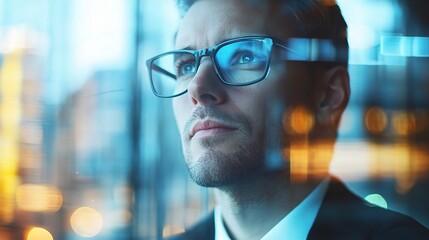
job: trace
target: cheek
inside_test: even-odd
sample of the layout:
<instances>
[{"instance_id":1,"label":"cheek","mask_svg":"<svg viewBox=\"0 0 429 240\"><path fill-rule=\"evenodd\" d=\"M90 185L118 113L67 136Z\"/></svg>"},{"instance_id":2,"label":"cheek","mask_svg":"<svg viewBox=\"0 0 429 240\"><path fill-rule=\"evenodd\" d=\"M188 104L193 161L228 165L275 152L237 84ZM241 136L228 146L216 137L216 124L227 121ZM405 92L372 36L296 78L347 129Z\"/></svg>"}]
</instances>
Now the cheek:
<instances>
[{"instance_id":1,"label":"cheek","mask_svg":"<svg viewBox=\"0 0 429 240\"><path fill-rule=\"evenodd\" d=\"M180 134L182 134L183 128L187 118L186 116L188 116L187 111L188 108L185 106L185 102L178 97L179 98L174 98L172 101L172 105L175 118L178 129Z\"/></svg>"},{"instance_id":2,"label":"cheek","mask_svg":"<svg viewBox=\"0 0 429 240\"><path fill-rule=\"evenodd\" d=\"M283 101L285 106L308 105L313 101L314 97L312 93L311 78L308 67L303 63L298 63L292 62L285 64L277 64L273 66L271 70L270 75L271 80L275 86L271 88L271 96L275 96L278 100Z\"/></svg>"},{"instance_id":3,"label":"cheek","mask_svg":"<svg viewBox=\"0 0 429 240\"><path fill-rule=\"evenodd\" d=\"M240 93L232 95L231 100L235 106L236 112L245 116L249 122L251 126L251 134L259 135L263 131L264 131L267 113L267 111L270 107L270 97L265 88L266 87L257 84L244 87Z\"/></svg>"}]
</instances>

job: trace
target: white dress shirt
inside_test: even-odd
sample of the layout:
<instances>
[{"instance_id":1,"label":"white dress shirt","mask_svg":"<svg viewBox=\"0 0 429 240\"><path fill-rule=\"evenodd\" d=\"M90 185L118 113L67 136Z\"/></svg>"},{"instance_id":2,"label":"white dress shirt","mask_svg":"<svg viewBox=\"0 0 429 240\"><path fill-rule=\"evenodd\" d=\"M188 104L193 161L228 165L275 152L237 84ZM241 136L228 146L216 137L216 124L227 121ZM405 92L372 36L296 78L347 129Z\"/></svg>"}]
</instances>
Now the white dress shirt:
<instances>
[{"instance_id":1,"label":"white dress shirt","mask_svg":"<svg viewBox=\"0 0 429 240\"><path fill-rule=\"evenodd\" d=\"M319 210L328 185L328 179L325 179L300 203L265 235L260 240L277 240L282 239L305 240L316 217ZM215 240L231 240L224 226L221 214L220 205L216 206L214 211L215 229Z\"/></svg>"}]
</instances>

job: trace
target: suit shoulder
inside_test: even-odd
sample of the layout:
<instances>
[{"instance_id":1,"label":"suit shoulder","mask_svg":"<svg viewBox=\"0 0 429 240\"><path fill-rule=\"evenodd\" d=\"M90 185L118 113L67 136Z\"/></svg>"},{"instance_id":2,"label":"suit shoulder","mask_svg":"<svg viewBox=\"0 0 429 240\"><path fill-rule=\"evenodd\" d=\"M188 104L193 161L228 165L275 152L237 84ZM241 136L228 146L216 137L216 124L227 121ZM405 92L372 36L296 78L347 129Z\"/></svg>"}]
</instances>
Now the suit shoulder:
<instances>
[{"instance_id":1,"label":"suit shoulder","mask_svg":"<svg viewBox=\"0 0 429 240\"><path fill-rule=\"evenodd\" d=\"M334 179L331 182L310 233L311 239L319 239L319 236L329 236L329 239L407 239L400 236L414 236L408 239L429 239L429 230L412 218L403 214L375 206L362 199L351 192L339 181Z\"/></svg>"}]
</instances>

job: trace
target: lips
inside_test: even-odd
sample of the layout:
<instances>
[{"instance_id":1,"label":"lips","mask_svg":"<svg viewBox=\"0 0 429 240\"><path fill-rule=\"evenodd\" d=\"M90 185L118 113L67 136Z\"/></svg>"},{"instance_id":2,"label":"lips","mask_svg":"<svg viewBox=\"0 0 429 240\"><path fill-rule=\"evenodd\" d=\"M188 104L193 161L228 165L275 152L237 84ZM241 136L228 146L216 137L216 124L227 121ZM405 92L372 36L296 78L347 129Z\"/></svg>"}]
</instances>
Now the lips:
<instances>
[{"instance_id":1,"label":"lips","mask_svg":"<svg viewBox=\"0 0 429 240\"><path fill-rule=\"evenodd\" d=\"M230 126L211 120L206 120L204 121L200 121L195 124L192 129L190 134L190 138L194 137L193 136L199 132L206 132L210 131L214 133L215 132L220 132L232 130L235 130L236 128Z\"/></svg>"}]
</instances>

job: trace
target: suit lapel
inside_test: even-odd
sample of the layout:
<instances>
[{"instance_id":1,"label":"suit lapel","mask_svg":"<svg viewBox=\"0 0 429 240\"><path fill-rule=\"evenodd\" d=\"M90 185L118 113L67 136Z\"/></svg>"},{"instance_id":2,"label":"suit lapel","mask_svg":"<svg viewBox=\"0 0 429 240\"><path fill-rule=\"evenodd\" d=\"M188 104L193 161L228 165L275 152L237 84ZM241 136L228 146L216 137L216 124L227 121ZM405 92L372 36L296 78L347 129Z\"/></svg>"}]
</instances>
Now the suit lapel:
<instances>
[{"instance_id":1,"label":"suit lapel","mask_svg":"<svg viewBox=\"0 0 429 240\"><path fill-rule=\"evenodd\" d=\"M405 235L407 239L428 239L428 231L423 226L413 219L405 215L381 208L368 203L348 190L345 185L335 178L331 178L330 184L323 201L307 239L313 240L324 239L336 240L349 239L360 239L404 239Z\"/></svg>"},{"instance_id":2,"label":"suit lapel","mask_svg":"<svg viewBox=\"0 0 429 240\"><path fill-rule=\"evenodd\" d=\"M368 234L369 234L367 229L372 229L366 225L370 224L368 220L372 218L372 211L367 211L370 207L362 200L347 189L345 185L336 178L332 177L324 199L308 236L308 239L312 240L323 239L367 239Z\"/></svg>"}]
</instances>

